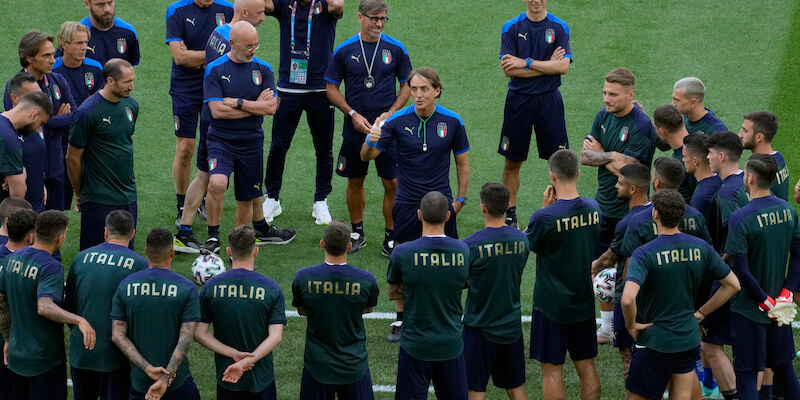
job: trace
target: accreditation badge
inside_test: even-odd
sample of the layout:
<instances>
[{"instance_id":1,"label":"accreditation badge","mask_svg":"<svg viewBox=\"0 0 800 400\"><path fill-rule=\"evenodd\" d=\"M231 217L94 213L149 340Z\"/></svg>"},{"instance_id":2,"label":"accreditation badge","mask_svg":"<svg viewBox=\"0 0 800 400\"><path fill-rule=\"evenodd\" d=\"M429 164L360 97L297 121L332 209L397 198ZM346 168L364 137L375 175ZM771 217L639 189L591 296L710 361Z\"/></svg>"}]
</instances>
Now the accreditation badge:
<instances>
[{"instance_id":1,"label":"accreditation badge","mask_svg":"<svg viewBox=\"0 0 800 400\"><path fill-rule=\"evenodd\" d=\"M300 57L296 58L291 58L290 66L289 81L290 83L299 84L306 84L308 76L308 55L304 54L304 52L298 52L296 51L291 55Z\"/></svg>"}]
</instances>

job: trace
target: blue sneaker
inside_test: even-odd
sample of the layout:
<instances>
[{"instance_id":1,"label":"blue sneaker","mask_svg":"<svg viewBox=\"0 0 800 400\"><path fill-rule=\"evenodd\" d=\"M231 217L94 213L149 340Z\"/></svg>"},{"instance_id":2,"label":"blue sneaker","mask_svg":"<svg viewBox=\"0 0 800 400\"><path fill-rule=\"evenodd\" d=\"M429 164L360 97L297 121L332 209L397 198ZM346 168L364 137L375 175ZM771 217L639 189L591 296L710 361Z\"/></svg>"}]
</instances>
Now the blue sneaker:
<instances>
[{"instance_id":1,"label":"blue sneaker","mask_svg":"<svg viewBox=\"0 0 800 400\"><path fill-rule=\"evenodd\" d=\"M718 386L711 389L707 388L706 386L701 383L702 395L703 399L721 399L722 397Z\"/></svg>"}]
</instances>

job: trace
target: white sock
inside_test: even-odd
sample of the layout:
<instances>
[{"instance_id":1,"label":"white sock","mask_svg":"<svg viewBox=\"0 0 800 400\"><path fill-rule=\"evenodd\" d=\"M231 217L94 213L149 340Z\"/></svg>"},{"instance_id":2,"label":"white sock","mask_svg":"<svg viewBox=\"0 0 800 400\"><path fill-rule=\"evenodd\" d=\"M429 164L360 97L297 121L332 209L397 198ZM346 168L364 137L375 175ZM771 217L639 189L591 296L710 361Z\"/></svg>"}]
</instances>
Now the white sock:
<instances>
[{"instance_id":1,"label":"white sock","mask_svg":"<svg viewBox=\"0 0 800 400\"><path fill-rule=\"evenodd\" d=\"M601 331L610 333L613 332L613 311L601 311Z\"/></svg>"}]
</instances>

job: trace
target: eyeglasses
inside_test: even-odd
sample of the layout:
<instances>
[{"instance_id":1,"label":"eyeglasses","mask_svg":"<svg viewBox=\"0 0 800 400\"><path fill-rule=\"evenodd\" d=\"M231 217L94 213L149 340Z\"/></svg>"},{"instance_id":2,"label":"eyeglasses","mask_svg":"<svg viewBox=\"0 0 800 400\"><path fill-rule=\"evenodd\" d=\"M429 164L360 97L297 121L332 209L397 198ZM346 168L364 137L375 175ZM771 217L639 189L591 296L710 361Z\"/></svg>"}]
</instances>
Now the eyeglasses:
<instances>
[{"instance_id":1,"label":"eyeglasses","mask_svg":"<svg viewBox=\"0 0 800 400\"><path fill-rule=\"evenodd\" d=\"M244 46L245 50L249 52L255 51L259 49L260 48L260 44L258 43L254 45L248 45Z\"/></svg>"},{"instance_id":2,"label":"eyeglasses","mask_svg":"<svg viewBox=\"0 0 800 400\"><path fill-rule=\"evenodd\" d=\"M379 21L384 23L388 22L389 18L384 16L385 17L380 17L370 16L363 14L362 15L367 18L373 23L378 23Z\"/></svg>"}]
</instances>

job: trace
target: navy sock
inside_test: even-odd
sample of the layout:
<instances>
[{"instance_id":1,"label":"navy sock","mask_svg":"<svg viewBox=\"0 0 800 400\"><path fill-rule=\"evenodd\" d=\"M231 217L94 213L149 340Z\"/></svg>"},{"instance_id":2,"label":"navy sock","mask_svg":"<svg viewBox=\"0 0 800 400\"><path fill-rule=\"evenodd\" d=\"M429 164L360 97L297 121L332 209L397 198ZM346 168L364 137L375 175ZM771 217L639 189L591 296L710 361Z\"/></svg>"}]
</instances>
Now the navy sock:
<instances>
[{"instance_id":1,"label":"navy sock","mask_svg":"<svg viewBox=\"0 0 800 400\"><path fill-rule=\"evenodd\" d=\"M773 385L762 385L760 390L759 393L759 400L768 400L772 399L772 393Z\"/></svg>"},{"instance_id":2,"label":"navy sock","mask_svg":"<svg viewBox=\"0 0 800 400\"><path fill-rule=\"evenodd\" d=\"M355 233L356 232L362 235L363 237L364 233L363 222L364 221L357 223L351 223L352 231L353 232Z\"/></svg>"},{"instance_id":3,"label":"navy sock","mask_svg":"<svg viewBox=\"0 0 800 400\"><path fill-rule=\"evenodd\" d=\"M176 194L177 202L177 207L179 210L183 208L185 203L185 199L186 195L184 194Z\"/></svg>"},{"instance_id":4,"label":"navy sock","mask_svg":"<svg viewBox=\"0 0 800 400\"><path fill-rule=\"evenodd\" d=\"M219 239L220 235L220 225L217 225L213 226L209 225L208 228L208 232L209 238L214 238Z\"/></svg>"},{"instance_id":5,"label":"navy sock","mask_svg":"<svg viewBox=\"0 0 800 400\"><path fill-rule=\"evenodd\" d=\"M192 234L192 227L188 225L180 225L178 233L178 236L184 237L188 236Z\"/></svg>"},{"instance_id":6,"label":"navy sock","mask_svg":"<svg viewBox=\"0 0 800 400\"><path fill-rule=\"evenodd\" d=\"M395 230L386 228L385 231L385 239L388 240L393 240L394 238L394 231Z\"/></svg>"},{"instance_id":7,"label":"navy sock","mask_svg":"<svg viewBox=\"0 0 800 400\"><path fill-rule=\"evenodd\" d=\"M400 311L398 311L397 314L397 321L403 321L404 319L404 312Z\"/></svg>"}]
</instances>

